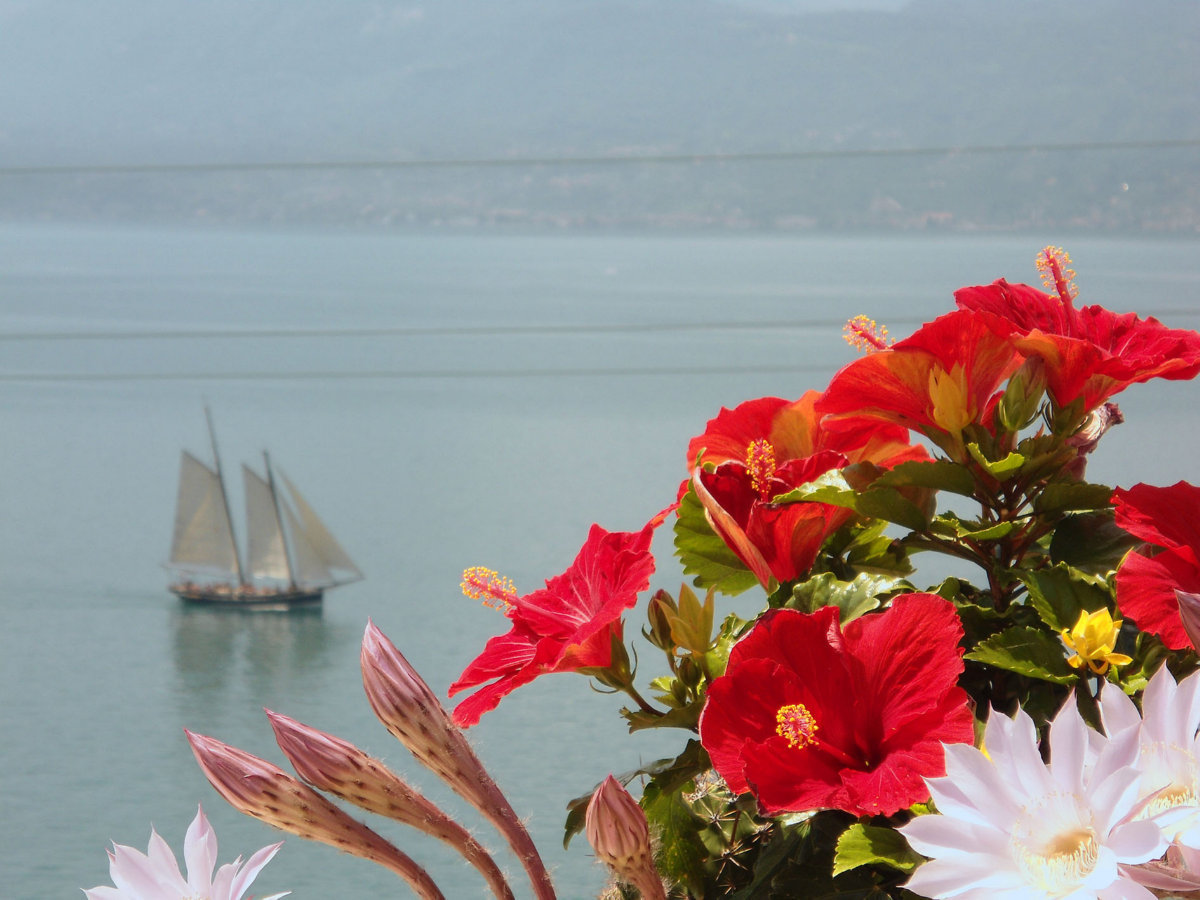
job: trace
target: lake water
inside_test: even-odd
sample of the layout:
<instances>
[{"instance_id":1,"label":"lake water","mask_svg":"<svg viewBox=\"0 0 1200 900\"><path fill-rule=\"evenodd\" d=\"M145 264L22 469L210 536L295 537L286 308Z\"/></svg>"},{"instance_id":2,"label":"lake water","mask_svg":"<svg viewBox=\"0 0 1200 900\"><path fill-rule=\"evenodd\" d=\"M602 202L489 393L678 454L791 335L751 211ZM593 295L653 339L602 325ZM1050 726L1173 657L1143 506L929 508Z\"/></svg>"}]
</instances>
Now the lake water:
<instances>
[{"instance_id":1,"label":"lake water","mask_svg":"<svg viewBox=\"0 0 1200 900\"><path fill-rule=\"evenodd\" d=\"M350 740L386 761L451 810L464 811L375 721L361 690L357 647L369 616L394 640L440 694L506 620L458 592L461 569L474 563L500 570L525 593L569 564L593 520L615 530L635 529L674 497L688 441L723 404L822 387L852 353L838 337L843 320L862 311L889 325L895 337L951 307L953 288L1003 277L1036 283L1033 255L1055 235L892 238L725 236L488 236L95 229L4 225L0 235L0 897L44 900L108 882L105 849L111 839L144 849L152 823L176 850L199 801L220 835L222 863L278 839L278 833L229 809L201 776L183 736L184 726L282 763L261 708L270 707ZM282 614L184 608L165 588L179 449L208 458L203 403L211 405L227 470L268 448L365 571L366 581L331 592L319 612ZM593 694L579 675L545 677L511 695L470 733L485 763L529 824L565 899L594 897L606 879L582 839L561 850L564 804L604 777L681 748L683 733L625 734L617 698ZM1070 240L1085 301L1158 316L1172 326L1200 328L1200 254L1195 241ZM1136 386L1119 398L1128 422L1108 435L1091 463L1090 477L1111 484L1200 480L1198 390L1193 382ZM407 896L393 876L366 862L290 836L256 886L258 895L291 888L296 899ZM387 822L372 823L429 868L450 898L484 896L473 873L426 842ZM665 531L656 543L658 586L677 589L681 576ZM527 897L517 866L482 824L476 828ZM659 664L641 644L647 679Z\"/></svg>"}]
</instances>

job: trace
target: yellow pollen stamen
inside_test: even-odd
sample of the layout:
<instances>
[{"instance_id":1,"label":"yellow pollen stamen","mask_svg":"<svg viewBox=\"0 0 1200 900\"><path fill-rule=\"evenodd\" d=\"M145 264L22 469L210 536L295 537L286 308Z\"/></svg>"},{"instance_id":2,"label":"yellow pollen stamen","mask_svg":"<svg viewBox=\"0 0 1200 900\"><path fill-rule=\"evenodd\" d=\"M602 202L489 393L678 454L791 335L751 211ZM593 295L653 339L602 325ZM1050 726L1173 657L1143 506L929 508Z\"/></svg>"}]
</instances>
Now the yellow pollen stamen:
<instances>
[{"instance_id":1,"label":"yellow pollen stamen","mask_svg":"<svg viewBox=\"0 0 1200 900\"><path fill-rule=\"evenodd\" d=\"M503 611L512 607L518 597L515 586L511 579L501 576L493 570L480 566L473 566L464 570L461 585L462 592L469 598L481 600L484 605Z\"/></svg>"},{"instance_id":2,"label":"yellow pollen stamen","mask_svg":"<svg viewBox=\"0 0 1200 900\"><path fill-rule=\"evenodd\" d=\"M1128 655L1113 652L1123 620L1113 620L1107 608L1095 612L1081 611L1078 621L1070 631L1062 630L1061 636L1068 649L1075 653L1067 662L1074 668L1086 667L1095 675L1105 675L1110 665L1123 665L1132 661Z\"/></svg>"},{"instance_id":3,"label":"yellow pollen stamen","mask_svg":"<svg viewBox=\"0 0 1200 900\"><path fill-rule=\"evenodd\" d=\"M764 502L770 499L772 489L771 483L776 467L774 448L769 441L761 439L750 443L747 448L745 465L751 481L751 485Z\"/></svg>"},{"instance_id":4,"label":"yellow pollen stamen","mask_svg":"<svg viewBox=\"0 0 1200 900\"><path fill-rule=\"evenodd\" d=\"M815 744L817 740L815 736L819 727L814 717L803 704L791 704L780 707L776 715L777 724L776 733L787 740L790 748L799 749Z\"/></svg>"},{"instance_id":5,"label":"yellow pollen stamen","mask_svg":"<svg viewBox=\"0 0 1200 900\"><path fill-rule=\"evenodd\" d=\"M843 327L843 337L848 344L862 352L867 354L886 349L894 342L888 335L888 330L886 326L880 326L872 319L865 315L858 315L849 320Z\"/></svg>"},{"instance_id":6,"label":"yellow pollen stamen","mask_svg":"<svg viewBox=\"0 0 1200 900\"><path fill-rule=\"evenodd\" d=\"M1042 283L1047 292L1056 292L1065 306L1071 308L1073 299L1078 295L1078 288L1074 281L1077 272L1070 268L1071 259L1064 249L1060 247L1047 246L1037 256L1036 265L1041 277Z\"/></svg>"}]
</instances>

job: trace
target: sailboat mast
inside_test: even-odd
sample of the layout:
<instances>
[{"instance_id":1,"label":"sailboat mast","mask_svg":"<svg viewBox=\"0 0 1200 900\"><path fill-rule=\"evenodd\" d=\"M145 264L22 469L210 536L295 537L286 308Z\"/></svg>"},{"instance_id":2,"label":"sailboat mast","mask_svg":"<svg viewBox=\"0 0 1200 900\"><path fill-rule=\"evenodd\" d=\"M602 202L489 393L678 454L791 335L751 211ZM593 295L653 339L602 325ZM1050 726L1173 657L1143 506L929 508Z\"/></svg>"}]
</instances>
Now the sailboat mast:
<instances>
[{"instance_id":1,"label":"sailboat mast","mask_svg":"<svg viewBox=\"0 0 1200 900\"><path fill-rule=\"evenodd\" d=\"M245 584L234 524L231 515L228 496L215 436L215 431L209 407L205 404L205 413L214 461L229 530L230 538L233 545L232 549L236 575L239 586Z\"/></svg>"},{"instance_id":2,"label":"sailboat mast","mask_svg":"<svg viewBox=\"0 0 1200 900\"><path fill-rule=\"evenodd\" d=\"M263 453L269 491L272 501L281 540L283 546L288 575L289 586L293 591L296 587L295 574L295 567L292 557L292 553L288 539L288 535L284 528L282 511L280 507L280 502L268 453L264 449Z\"/></svg>"}]
</instances>

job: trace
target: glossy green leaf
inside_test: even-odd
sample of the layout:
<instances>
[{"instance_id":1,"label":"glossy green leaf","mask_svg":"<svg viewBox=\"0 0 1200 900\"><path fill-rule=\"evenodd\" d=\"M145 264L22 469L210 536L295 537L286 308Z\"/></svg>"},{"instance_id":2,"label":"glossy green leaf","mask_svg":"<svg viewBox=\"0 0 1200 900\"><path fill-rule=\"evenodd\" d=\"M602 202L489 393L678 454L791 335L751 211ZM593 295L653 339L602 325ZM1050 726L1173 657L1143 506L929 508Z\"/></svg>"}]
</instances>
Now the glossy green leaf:
<instances>
[{"instance_id":1,"label":"glossy green leaf","mask_svg":"<svg viewBox=\"0 0 1200 900\"><path fill-rule=\"evenodd\" d=\"M1034 498L1033 509L1039 513L1073 511L1086 511L1104 509L1110 507L1113 489L1104 485L1081 482L1056 482L1046 486L1038 496Z\"/></svg>"},{"instance_id":2,"label":"glossy green leaf","mask_svg":"<svg viewBox=\"0 0 1200 900\"><path fill-rule=\"evenodd\" d=\"M787 607L810 613L824 606L836 606L839 610L839 620L844 624L882 605L880 597L903 588L908 585L904 579L898 577L861 573L849 582L839 580L831 573L824 573L795 586Z\"/></svg>"},{"instance_id":3,"label":"glossy green leaf","mask_svg":"<svg viewBox=\"0 0 1200 900\"><path fill-rule=\"evenodd\" d=\"M693 490L689 489L681 502L674 527L676 552L686 574L694 576L693 584L704 589L712 588L727 595L737 595L758 584L757 578L714 531L707 521L703 508Z\"/></svg>"},{"instance_id":4,"label":"glossy green leaf","mask_svg":"<svg viewBox=\"0 0 1200 900\"><path fill-rule=\"evenodd\" d=\"M1005 481L1012 475L1019 471L1026 461L1026 457L1014 451L1007 454L1003 459L994 461L987 458L976 443L967 444L967 449L973 459L990 475L1000 481Z\"/></svg>"},{"instance_id":5,"label":"glossy green leaf","mask_svg":"<svg viewBox=\"0 0 1200 900\"><path fill-rule=\"evenodd\" d=\"M911 872L923 861L922 857L914 852L900 833L890 828L854 823L844 832L837 842L833 871L834 876L864 865L884 865L906 872Z\"/></svg>"},{"instance_id":6,"label":"glossy green leaf","mask_svg":"<svg viewBox=\"0 0 1200 900\"><path fill-rule=\"evenodd\" d=\"M1103 578L1087 575L1064 564L1059 564L1047 569L1035 570L1016 570L1017 574L1029 590L1029 601L1045 624L1057 632L1074 627L1083 611L1094 612L1103 608L1113 608L1113 598L1107 583Z\"/></svg>"},{"instance_id":7,"label":"glossy green leaf","mask_svg":"<svg viewBox=\"0 0 1200 900\"><path fill-rule=\"evenodd\" d=\"M1064 648L1058 638L1039 629L1027 627L1014 627L999 633L979 643L974 650L965 654L965 658L1033 678L1064 685L1074 683L1079 675L1067 664Z\"/></svg>"}]
</instances>

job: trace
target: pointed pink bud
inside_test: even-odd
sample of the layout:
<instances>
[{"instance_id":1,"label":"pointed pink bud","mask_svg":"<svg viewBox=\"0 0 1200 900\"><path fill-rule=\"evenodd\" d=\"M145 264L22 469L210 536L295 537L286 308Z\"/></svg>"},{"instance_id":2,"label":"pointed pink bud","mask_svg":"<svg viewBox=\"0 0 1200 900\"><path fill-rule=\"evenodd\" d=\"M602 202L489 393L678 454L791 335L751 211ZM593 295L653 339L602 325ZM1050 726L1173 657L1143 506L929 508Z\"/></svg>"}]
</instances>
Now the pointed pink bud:
<instances>
[{"instance_id":1,"label":"pointed pink bud","mask_svg":"<svg viewBox=\"0 0 1200 900\"><path fill-rule=\"evenodd\" d=\"M596 789L587 807L585 819L585 833L598 859L610 866L619 879L636 887L645 900L665 900L665 890L654 865L647 819L640 805L611 774Z\"/></svg>"},{"instance_id":2,"label":"pointed pink bud","mask_svg":"<svg viewBox=\"0 0 1200 900\"><path fill-rule=\"evenodd\" d=\"M555 893L543 862L531 838L505 796L488 774L464 736L427 684L400 652L372 622L368 622L363 639L361 661L364 687L373 710L389 732L404 744L414 757L478 810L503 836L526 870L538 900L555 900Z\"/></svg>"},{"instance_id":3,"label":"pointed pink bud","mask_svg":"<svg viewBox=\"0 0 1200 900\"><path fill-rule=\"evenodd\" d=\"M425 870L386 840L348 815L322 796L268 762L217 740L185 730L197 761L212 785L236 809L292 834L331 845L340 850L380 864L399 875L421 900L444 900L444 896Z\"/></svg>"},{"instance_id":4,"label":"pointed pink bud","mask_svg":"<svg viewBox=\"0 0 1200 900\"><path fill-rule=\"evenodd\" d=\"M1200 594L1186 592L1176 589L1175 593L1178 601L1182 623L1185 631L1194 648L1200 649Z\"/></svg>"},{"instance_id":5,"label":"pointed pink bud","mask_svg":"<svg viewBox=\"0 0 1200 900\"><path fill-rule=\"evenodd\" d=\"M406 824L453 847L480 872L497 898L512 900L513 894L495 861L469 832L383 764L348 742L283 715L267 710L278 744L301 777L315 788L328 792L361 808Z\"/></svg>"}]
</instances>

